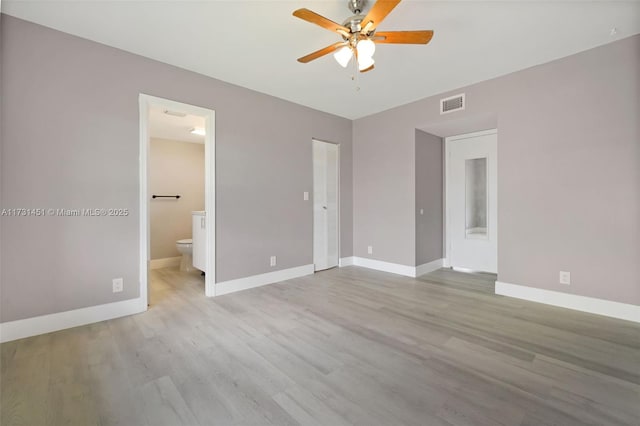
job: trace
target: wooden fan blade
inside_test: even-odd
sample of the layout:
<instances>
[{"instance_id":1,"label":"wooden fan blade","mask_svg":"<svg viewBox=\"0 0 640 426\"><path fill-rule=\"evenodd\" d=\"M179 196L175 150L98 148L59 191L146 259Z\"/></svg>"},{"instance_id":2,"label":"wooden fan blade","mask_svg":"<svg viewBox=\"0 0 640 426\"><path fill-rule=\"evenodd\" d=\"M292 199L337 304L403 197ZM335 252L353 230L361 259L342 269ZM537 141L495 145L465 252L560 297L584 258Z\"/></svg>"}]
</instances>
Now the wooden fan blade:
<instances>
[{"instance_id":1,"label":"wooden fan blade","mask_svg":"<svg viewBox=\"0 0 640 426\"><path fill-rule=\"evenodd\" d=\"M331 45L300 58L297 60L302 63L307 63L311 61L326 55L333 52L341 47L346 45L346 42L338 42L332 45Z\"/></svg>"},{"instance_id":2,"label":"wooden fan blade","mask_svg":"<svg viewBox=\"0 0 640 426\"><path fill-rule=\"evenodd\" d=\"M399 4L401 0L378 0L372 7L369 12L361 23L361 27L364 28L368 25L368 31L371 31L376 28L395 7Z\"/></svg>"},{"instance_id":3,"label":"wooden fan blade","mask_svg":"<svg viewBox=\"0 0 640 426\"><path fill-rule=\"evenodd\" d=\"M315 24L321 27L341 34L345 32L349 34L349 29L322 16L306 8L295 10L292 15L297 17L308 22Z\"/></svg>"},{"instance_id":4,"label":"wooden fan blade","mask_svg":"<svg viewBox=\"0 0 640 426\"><path fill-rule=\"evenodd\" d=\"M400 31L380 32L376 32L372 40L376 43L412 44L425 44L429 43L433 36L434 32L431 30L426 30L422 31Z\"/></svg>"}]
</instances>

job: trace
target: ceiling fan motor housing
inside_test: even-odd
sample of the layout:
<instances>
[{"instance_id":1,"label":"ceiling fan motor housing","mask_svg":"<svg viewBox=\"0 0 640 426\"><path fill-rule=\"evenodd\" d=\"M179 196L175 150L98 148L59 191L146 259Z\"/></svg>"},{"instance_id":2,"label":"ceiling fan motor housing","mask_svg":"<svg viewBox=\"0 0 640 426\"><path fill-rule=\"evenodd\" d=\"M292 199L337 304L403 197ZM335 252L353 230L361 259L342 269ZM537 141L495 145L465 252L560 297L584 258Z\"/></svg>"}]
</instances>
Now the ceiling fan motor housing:
<instances>
[{"instance_id":1,"label":"ceiling fan motor housing","mask_svg":"<svg viewBox=\"0 0 640 426\"><path fill-rule=\"evenodd\" d=\"M352 13L356 14L354 15L359 15L364 9L367 3L367 0L348 0L348 6Z\"/></svg>"},{"instance_id":2,"label":"ceiling fan motor housing","mask_svg":"<svg viewBox=\"0 0 640 426\"><path fill-rule=\"evenodd\" d=\"M365 15L353 15L345 20L342 24L345 27L349 29L352 34L354 34L359 33L362 29L361 23L365 19Z\"/></svg>"}]
</instances>

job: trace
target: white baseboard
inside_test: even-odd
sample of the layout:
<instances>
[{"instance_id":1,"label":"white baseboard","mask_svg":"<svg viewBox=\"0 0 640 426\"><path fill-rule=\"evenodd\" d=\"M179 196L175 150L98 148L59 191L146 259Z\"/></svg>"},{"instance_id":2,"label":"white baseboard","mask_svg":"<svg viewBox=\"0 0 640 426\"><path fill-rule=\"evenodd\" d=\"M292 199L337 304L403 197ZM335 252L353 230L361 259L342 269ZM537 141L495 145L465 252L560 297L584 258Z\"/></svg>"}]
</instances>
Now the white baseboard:
<instances>
[{"instance_id":1,"label":"white baseboard","mask_svg":"<svg viewBox=\"0 0 640 426\"><path fill-rule=\"evenodd\" d=\"M215 296L218 296L257 287L274 283L300 277L313 274L314 272L314 264L307 265L281 270L256 275L227 281L221 282L215 284Z\"/></svg>"},{"instance_id":2,"label":"white baseboard","mask_svg":"<svg viewBox=\"0 0 640 426\"><path fill-rule=\"evenodd\" d=\"M353 256L349 257L339 258L339 267L350 266L354 264L354 257Z\"/></svg>"},{"instance_id":3,"label":"white baseboard","mask_svg":"<svg viewBox=\"0 0 640 426\"><path fill-rule=\"evenodd\" d=\"M346 266L351 265L363 267L380 271L387 272L414 278L421 275L428 273L443 267L444 259L439 259L416 267L382 261L354 256L355 257L345 258L341 259L340 266Z\"/></svg>"},{"instance_id":4,"label":"white baseboard","mask_svg":"<svg viewBox=\"0 0 640 426\"><path fill-rule=\"evenodd\" d=\"M147 310L147 303L140 298L127 300L100 305L40 316L19 320L0 323L0 342L5 342L75 327L98 322L143 312Z\"/></svg>"},{"instance_id":5,"label":"white baseboard","mask_svg":"<svg viewBox=\"0 0 640 426\"><path fill-rule=\"evenodd\" d=\"M158 269L168 267L179 266L182 258L183 257L179 256L177 257L163 258L150 260L150 269Z\"/></svg>"},{"instance_id":6,"label":"white baseboard","mask_svg":"<svg viewBox=\"0 0 640 426\"><path fill-rule=\"evenodd\" d=\"M553 291L496 281L495 286L495 293L497 294L571 309L640 323L640 306L600 299Z\"/></svg>"},{"instance_id":7,"label":"white baseboard","mask_svg":"<svg viewBox=\"0 0 640 426\"><path fill-rule=\"evenodd\" d=\"M396 274L411 277L415 277L415 267L398 264L382 261L367 258L357 257L353 257L353 265L367 268Z\"/></svg>"},{"instance_id":8,"label":"white baseboard","mask_svg":"<svg viewBox=\"0 0 640 426\"><path fill-rule=\"evenodd\" d=\"M415 269L415 276L418 277L425 274L432 272L443 267L445 259L441 258L418 266Z\"/></svg>"}]
</instances>

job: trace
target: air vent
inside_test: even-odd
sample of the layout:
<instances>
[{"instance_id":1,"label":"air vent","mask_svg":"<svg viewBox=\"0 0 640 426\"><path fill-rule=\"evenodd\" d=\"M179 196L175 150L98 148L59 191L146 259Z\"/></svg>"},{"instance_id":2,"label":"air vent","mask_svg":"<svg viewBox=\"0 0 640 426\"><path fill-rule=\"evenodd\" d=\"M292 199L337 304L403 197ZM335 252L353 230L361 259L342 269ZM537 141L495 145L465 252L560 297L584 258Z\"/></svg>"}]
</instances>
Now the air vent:
<instances>
[{"instance_id":1,"label":"air vent","mask_svg":"<svg viewBox=\"0 0 640 426\"><path fill-rule=\"evenodd\" d=\"M443 114L463 110L465 109L465 94L461 94L440 100L440 114Z\"/></svg>"}]
</instances>

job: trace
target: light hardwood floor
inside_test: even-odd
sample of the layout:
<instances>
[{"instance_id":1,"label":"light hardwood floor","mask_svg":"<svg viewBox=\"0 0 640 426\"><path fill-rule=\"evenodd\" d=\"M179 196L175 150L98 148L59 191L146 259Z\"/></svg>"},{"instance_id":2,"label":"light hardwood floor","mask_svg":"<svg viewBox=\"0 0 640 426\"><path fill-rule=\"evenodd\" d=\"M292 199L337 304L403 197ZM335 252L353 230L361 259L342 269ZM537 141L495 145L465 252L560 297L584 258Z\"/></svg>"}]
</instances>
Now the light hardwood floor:
<instances>
[{"instance_id":1,"label":"light hardwood floor","mask_svg":"<svg viewBox=\"0 0 640 426\"><path fill-rule=\"evenodd\" d=\"M174 269L152 270L153 305L148 313L1 344L1 425L11 425L297 425L639 425L640 413L640 325L493 295L493 276L464 274L445 269L414 279L353 267L348 267L212 299L204 298L202 278L182 275Z\"/></svg>"}]
</instances>

